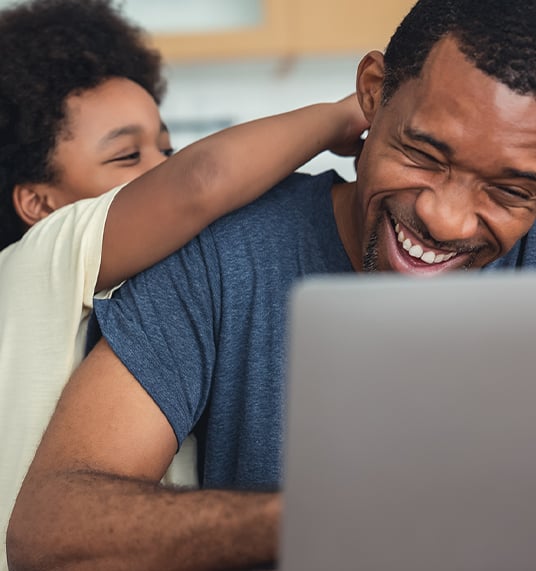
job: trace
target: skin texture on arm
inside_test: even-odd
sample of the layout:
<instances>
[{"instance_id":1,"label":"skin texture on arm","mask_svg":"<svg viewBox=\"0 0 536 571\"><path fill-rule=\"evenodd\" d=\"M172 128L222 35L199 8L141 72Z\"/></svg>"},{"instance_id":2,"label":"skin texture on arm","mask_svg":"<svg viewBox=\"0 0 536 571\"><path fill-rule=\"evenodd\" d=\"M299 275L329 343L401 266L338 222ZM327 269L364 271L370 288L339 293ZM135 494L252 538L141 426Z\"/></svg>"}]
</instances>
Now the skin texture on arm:
<instances>
[{"instance_id":1,"label":"skin texture on arm","mask_svg":"<svg viewBox=\"0 0 536 571\"><path fill-rule=\"evenodd\" d=\"M336 103L316 104L294 111L250 122L219 132L185 148L155 168L135 180L119 193L111 205L104 232L101 267L96 290L113 286L163 258L186 243L215 219L252 201L317 154L330 148L342 154L355 155L359 147L359 135L368 125L357 102L356 95L352 95Z\"/></svg>"},{"instance_id":2,"label":"skin texture on arm","mask_svg":"<svg viewBox=\"0 0 536 571\"><path fill-rule=\"evenodd\" d=\"M189 491L161 487L159 481L175 452L177 443L174 433L161 411L113 353L103 339L79 368L66 388L24 483L11 519L7 541L10 570L49 569L134 571L167 570L198 571L247 568L273 560L276 556L280 498L279 494L220 491Z\"/></svg>"}]
</instances>

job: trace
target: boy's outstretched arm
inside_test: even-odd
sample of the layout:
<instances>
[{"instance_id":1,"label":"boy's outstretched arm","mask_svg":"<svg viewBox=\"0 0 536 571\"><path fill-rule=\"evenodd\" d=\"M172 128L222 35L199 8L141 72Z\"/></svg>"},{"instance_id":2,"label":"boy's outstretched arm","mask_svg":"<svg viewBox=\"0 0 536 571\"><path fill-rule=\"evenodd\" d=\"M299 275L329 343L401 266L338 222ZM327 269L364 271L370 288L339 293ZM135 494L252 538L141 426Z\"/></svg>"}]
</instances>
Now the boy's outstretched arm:
<instances>
[{"instance_id":1,"label":"boy's outstretched arm","mask_svg":"<svg viewBox=\"0 0 536 571\"><path fill-rule=\"evenodd\" d=\"M349 154L359 152L359 134L368 127L355 94L335 103L321 103L286 113L253 121L223 130L186 147L155 168L132 182L119 192L110 207L104 231L101 265L96 290L108 288L155 263L186 243L215 219L253 200L320 152L330 149L344 150Z\"/></svg>"}]
</instances>

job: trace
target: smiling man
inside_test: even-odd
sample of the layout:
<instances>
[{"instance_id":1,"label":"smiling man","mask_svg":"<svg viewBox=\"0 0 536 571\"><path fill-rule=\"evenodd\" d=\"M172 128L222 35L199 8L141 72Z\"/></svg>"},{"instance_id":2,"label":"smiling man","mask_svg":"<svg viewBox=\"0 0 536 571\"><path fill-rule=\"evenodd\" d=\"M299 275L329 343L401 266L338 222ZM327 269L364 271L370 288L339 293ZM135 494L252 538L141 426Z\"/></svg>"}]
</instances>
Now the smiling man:
<instances>
[{"instance_id":1,"label":"smiling man","mask_svg":"<svg viewBox=\"0 0 536 571\"><path fill-rule=\"evenodd\" d=\"M404 81L397 87L383 88L385 74L390 74L390 54L397 48L392 45L384 58L378 51L367 55L360 64L358 86L361 105L372 127L358 165L358 181L349 188L335 188L334 202L340 234L355 269L369 271L384 270L427 275L454 269L482 267L510 250L518 239L528 231L534 221L536 212L536 164L533 157L536 144L536 101L532 92L526 93L527 78L512 78L509 86L497 81L486 68L478 69L465 52L471 53L479 46L463 45L454 33L437 41L430 51L418 76ZM493 60L488 67L499 64Z\"/></svg>"},{"instance_id":2,"label":"smiling man","mask_svg":"<svg viewBox=\"0 0 536 571\"><path fill-rule=\"evenodd\" d=\"M286 300L290 286L302 276L332 272L391 271L430 276L447 271L484 267L495 261L507 267L534 264L536 258L529 232L536 218L536 3L516 0L420 0L397 30L384 56L373 51L362 60L358 72L358 101L372 127L358 163L358 182L346 183L331 171L315 177L297 174L287 179L255 203L219 221L176 254L125 284L110 301L96 302L96 313L103 337L76 373L65 391L19 497L7 538L12 569L149 569L209 570L246 567L274 560L277 550L277 529L280 506L281 455L284 396ZM166 488L157 483L186 436L193 431L198 436L202 490L197 492Z\"/></svg>"}]
</instances>

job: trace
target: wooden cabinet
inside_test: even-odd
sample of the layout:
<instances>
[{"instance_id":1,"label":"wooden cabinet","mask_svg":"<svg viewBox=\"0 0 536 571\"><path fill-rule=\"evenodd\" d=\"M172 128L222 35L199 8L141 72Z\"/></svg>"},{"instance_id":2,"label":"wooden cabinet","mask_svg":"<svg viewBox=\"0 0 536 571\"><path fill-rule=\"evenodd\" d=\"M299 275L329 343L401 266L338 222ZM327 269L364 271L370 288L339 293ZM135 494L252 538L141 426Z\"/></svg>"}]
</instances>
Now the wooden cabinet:
<instances>
[{"instance_id":1,"label":"wooden cabinet","mask_svg":"<svg viewBox=\"0 0 536 571\"><path fill-rule=\"evenodd\" d=\"M414 3L414 0L257 0L262 3L262 21L257 25L220 32L184 34L167 33L153 35L154 43L168 61L190 61L238 58L271 57L289 58L306 55L361 53L369 49L384 49L395 28Z\"/></svg>"},{"instance_id":2,"label":"wooden cabinet","mask_svg":"<svg viewBox=\"0 0 536 571\"><path fill-rule=\"evenodd\" d=\"M161 51L165 59L172 61L189 61L215 59L223 59L248 57L279 56L285 54L289 35L289 7L288 0L259 0L262 4L262 21L257 25L247 28L240 28L219 32L184 34L167 33L154 35L154 45Z\"/></svg>"},{"instance_id":3,"label":"wooden cabinet","mask_svg":"<svg viewBox=\"0 0 536 571\"><path fill-rule=\"evenodd\" d=\"M329 1L319 0L291 0L292 11L290 17L292 24L292 33L289 39L292 52L298 54L312 54L366 51L372 49L384 49L396 28L416 0L334 0Z\"/></svg>"}]
</instances>

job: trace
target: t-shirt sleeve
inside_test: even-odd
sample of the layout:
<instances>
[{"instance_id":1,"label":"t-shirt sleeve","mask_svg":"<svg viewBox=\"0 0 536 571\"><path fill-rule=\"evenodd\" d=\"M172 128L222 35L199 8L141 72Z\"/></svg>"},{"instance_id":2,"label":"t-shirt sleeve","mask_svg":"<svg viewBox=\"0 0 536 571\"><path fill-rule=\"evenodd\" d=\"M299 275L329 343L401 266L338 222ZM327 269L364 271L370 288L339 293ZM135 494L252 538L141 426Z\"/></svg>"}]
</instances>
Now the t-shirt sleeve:
<instances>
[{"instance_id":1,"label":"t-shirt sleeve","mask_svg":"<svg viewBox=\"0 0 536 571\"><path fill-rule=\"evenodd\" d=\"M206 230L203 234L163 261L128 281L108 300L95 300L95 314L102 334L118 357L148 393L166 416L174 431L179 443L192 431L206 406L213 374L219 325L221 292L217 256L210 230Z\"/></svg>"},{"instance_id":2,"label":"t-shirt sleeve","mask_svg":"<svg viewBox=\"0 0 536 571\"><path fill-rule=\"evenodd\" d=\"M98 197L81 200L58 209L48 217L31 228L22 239L5 250L5 258L19 268L19 273L26 273L30 278L48 286L52 294L64 304L73 297L73 308L81 303L81 307L91 308L93 304L93 297L100 267L104 227L110 206L121 186ZM43 274L38 277L39 271Z\"/></svg>"}]
</instances>

